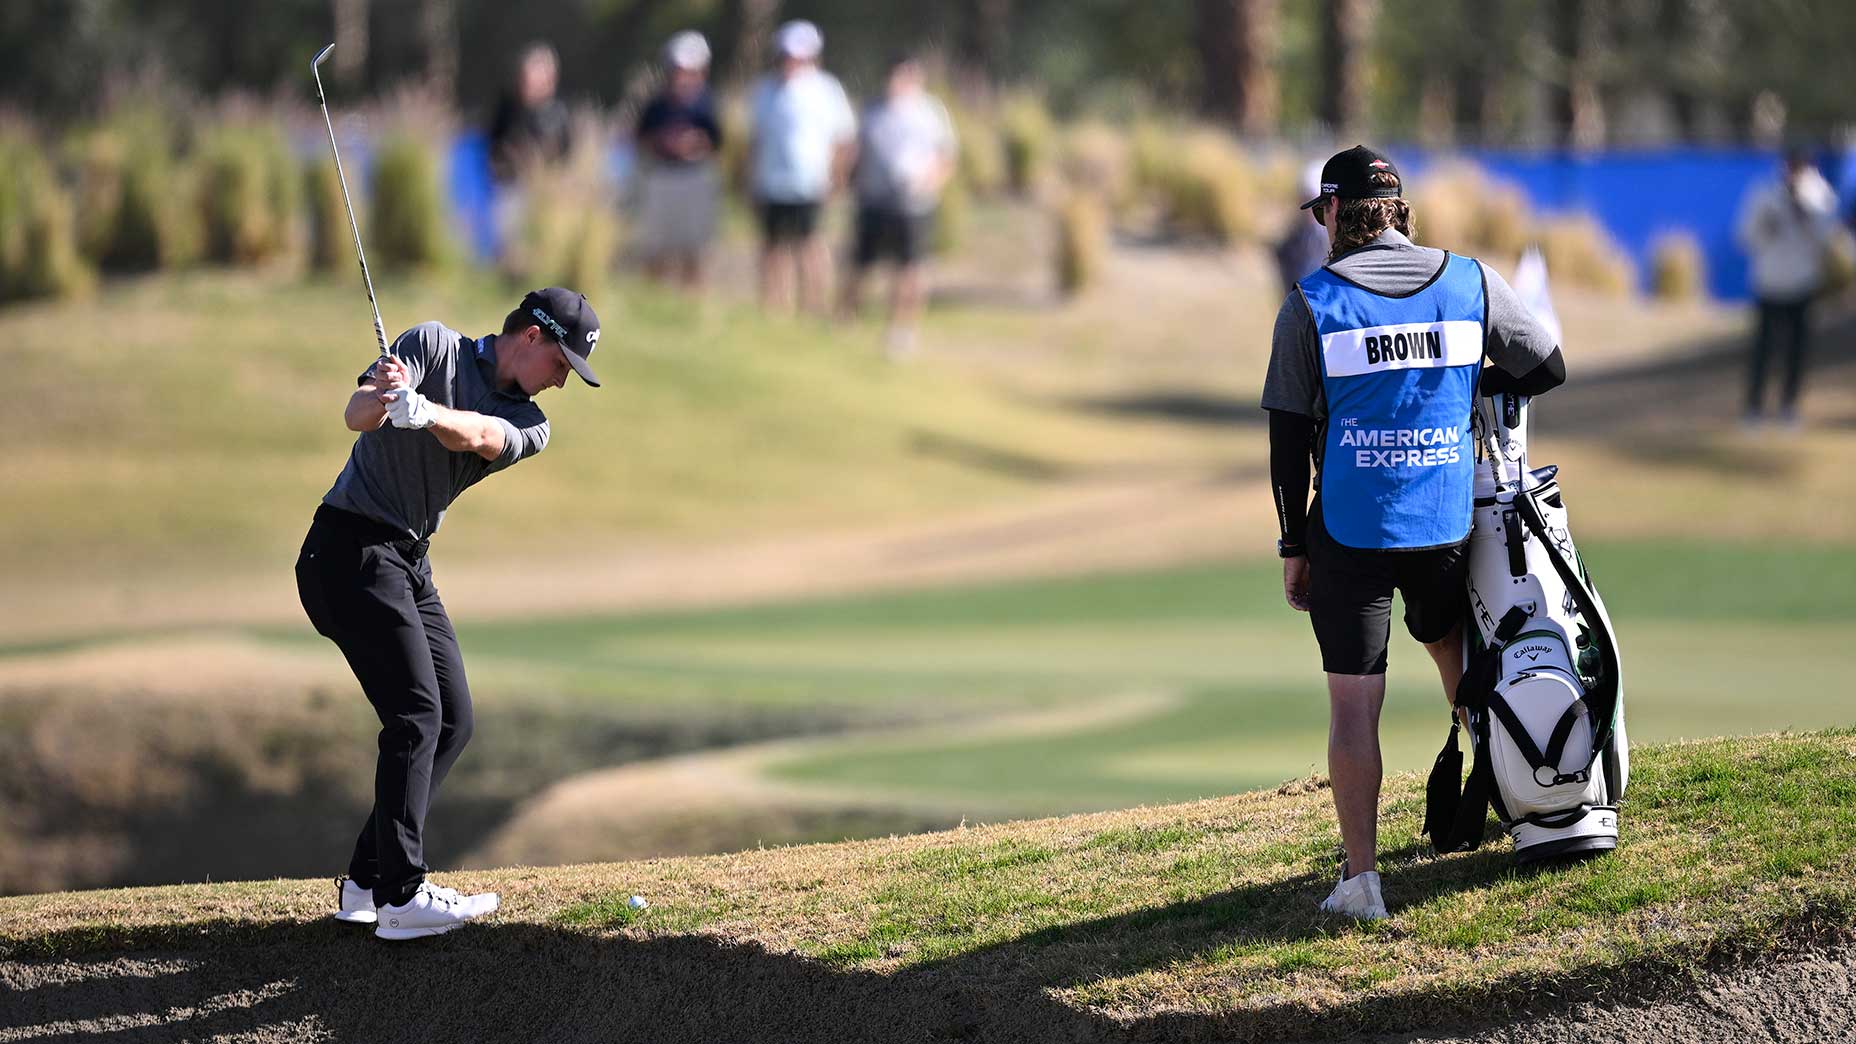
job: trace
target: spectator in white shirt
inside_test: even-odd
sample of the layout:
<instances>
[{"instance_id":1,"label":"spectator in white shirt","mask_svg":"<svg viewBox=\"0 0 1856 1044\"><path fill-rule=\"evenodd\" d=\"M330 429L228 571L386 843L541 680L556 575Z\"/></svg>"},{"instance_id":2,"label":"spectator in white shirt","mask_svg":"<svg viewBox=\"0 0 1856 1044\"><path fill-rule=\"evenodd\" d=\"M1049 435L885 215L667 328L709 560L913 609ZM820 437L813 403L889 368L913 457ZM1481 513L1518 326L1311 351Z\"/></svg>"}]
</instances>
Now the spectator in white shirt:
<instances>
[{"instance_id":1,"label":"spectator in white shirt","mask_svg":"<svg viewBox=\"0 0 1856 1044\"><path fill-rule=\"evenodd\" d=\"M892 356L911 351L926 295L925 262L931 250L940 195L955 167L957 144L952 122L944 105L925 91L923 69L913 57L901 57L892 64L884 97L865 110L853 182L858 203L852 269L844 284L843 311L851 317L859 311L863 276L872 265L886 261L894 264L887 342Z\"/></svg>"},{"instance_id":2,"label":"spectator in white shirt","mask_svg":"<svg viewBox=\"0 0 1856 1044\"><path fill-rule=\"evenodd\" d=\"M1784 352L1785 374L1777 411L1781 423L1790 428L1798 425L1797 405L1809 343L1810 305L1826 285L1825 255L1837 230L1835 194L1802 148L1787 152L1781 176L1755 188L1744 201L1737 225L1738 240L1751 259L1750 283L1756 300L1757 328L1751 357L1745 411L1746 423L1757 424L1763 419L1767 369L1776 351Z\"/></svg>"},{"instance_id":3,"label":"spectator in white shirt","mask_svg":"<svg viewBox=\"0 0 1856 1044\"><path fill-rule=\"evenodd\" d=\"M752 97L751 192L760 213L763 241L760 263L760 291L763 307L786 299L789 285L796 282L798 305L809 312L824 312L829 274L829 253L816 232L820 209L844 178L855 152L856 119L840 82L817 66L824 39L816 26L803 20L782 24L774 39L780 67L757 84Z\"/></svg>"}]
</instances>

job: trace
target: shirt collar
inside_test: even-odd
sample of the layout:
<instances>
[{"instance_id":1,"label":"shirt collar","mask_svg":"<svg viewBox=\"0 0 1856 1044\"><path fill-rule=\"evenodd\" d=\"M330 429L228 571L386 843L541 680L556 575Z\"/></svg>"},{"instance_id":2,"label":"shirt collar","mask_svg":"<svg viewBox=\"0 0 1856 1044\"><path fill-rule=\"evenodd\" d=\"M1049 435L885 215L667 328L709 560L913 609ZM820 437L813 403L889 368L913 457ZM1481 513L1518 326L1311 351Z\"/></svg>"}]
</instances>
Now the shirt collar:
<instances>
[{"instance_id":1,"label":"shirt collar","mask_svg":"<svg viewBox=\"0 0 1856 1044\"><path fill-rule=\"evenodd\" d=\"M497 359L495 348L496 334L482 336L476 340L474 347L474 356L479 372L486 384L494 393L520 400L528 400L529 396L521 394L519 387L514 392L504 390L498 382L496 373Z\"/></svg>"},{"instance_id":2,"label":"shirt collar","mask_svg":"<svg viewBox=\"0 0 1856 1044\"><path fill-rule=\"evenodd\" d=\"M1377 249L1394 249L1415 247L1410 239L1389 225L1368 242L1335 257L1333 262L1363 251Z\"/></svg>"}]
</instances>

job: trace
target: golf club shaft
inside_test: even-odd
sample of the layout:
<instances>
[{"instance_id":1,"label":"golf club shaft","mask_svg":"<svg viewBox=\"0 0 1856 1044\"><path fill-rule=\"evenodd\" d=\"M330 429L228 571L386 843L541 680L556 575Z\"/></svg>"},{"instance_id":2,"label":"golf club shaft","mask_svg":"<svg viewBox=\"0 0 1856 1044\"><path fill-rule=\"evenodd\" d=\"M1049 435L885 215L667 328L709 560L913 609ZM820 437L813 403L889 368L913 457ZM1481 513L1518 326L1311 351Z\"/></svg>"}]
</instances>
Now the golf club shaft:
<instances>
[{"instance_id":1,"label":"golf club shaft","mask_svg":"<svg viewBox=\"0 0 1856 1044\"><path fill-rule=\"evenodd\" d=\"M389 356L388 344L368 270L358 224L346 184L333 126L319 74L319 65L336 46L331 42L312 62L312 71L326 125L346 211L349 218L358 260L369 300L380 356Z\"/></svg>"}]
</instances>

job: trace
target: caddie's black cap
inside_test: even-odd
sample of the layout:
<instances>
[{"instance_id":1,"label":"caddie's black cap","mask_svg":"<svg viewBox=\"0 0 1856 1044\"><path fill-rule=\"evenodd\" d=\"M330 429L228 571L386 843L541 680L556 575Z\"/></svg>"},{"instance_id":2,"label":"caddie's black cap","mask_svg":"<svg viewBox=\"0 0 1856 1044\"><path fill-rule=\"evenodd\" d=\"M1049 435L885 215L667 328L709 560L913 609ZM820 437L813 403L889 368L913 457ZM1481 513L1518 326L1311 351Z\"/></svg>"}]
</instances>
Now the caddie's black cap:
<instances>
[{"instance_id":1,"label":"caddie's black cap","mask_svg":"<svg viewBox=\"0 0 1856 1044\"><path fill-rule=\"evenodd\" d=\"M1402 180L1389 158L1363 145L1358 145L1333 156L1324 164L1320 177L1320 194L1302 205L1301 209L1308 210L1320 204L1330 195L1344 199L1396 198L1401 195ZM1371 176L1378 173L1391 174L1395 183L1391 186L1376 186L1371 183Z\"/></svg>"},{"instance_id":2,"label":"caddie's black cap","mask_svg":"<svg viewBox=\"0 0 1856 1044\"><path fill-rule=\"evenodd\" d=\"M596 347L600 334L599 319L583 294L558 286L529 292L521 302L520 311L530 318L559 344L572 367L587 385L598 388L600 383L589 364L588 357Z\"/></svg>"}]
</instances>

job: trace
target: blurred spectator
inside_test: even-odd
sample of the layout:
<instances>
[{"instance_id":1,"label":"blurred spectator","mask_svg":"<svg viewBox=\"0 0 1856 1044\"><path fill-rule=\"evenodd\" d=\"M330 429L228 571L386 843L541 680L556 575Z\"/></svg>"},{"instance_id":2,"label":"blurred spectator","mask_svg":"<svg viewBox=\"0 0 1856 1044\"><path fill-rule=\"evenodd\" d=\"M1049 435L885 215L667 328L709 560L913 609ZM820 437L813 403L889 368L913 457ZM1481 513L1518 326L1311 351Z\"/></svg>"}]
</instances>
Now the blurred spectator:
<instances>
[{"instance_id":1,"label":"blurred spectator","mask_svg":"<svg viewBox=\"0 0 1856 1044\"><path fill-rule=\"evenodd\" d=\"M720 196L720 180L715 160L722 136L707 83L711 54L704 36L691 30L674 34L665 46L666 87L643 108L635 133L643 165L640 196L640 237L648 274L659 281L675 281L692 290L702 284L702 258L715 234Z\"/></svg>"},{"instance_id":2,"label":"blurred spectator","mask_svg":"<svg viewBox=\"0 0 1856 1044\"><path fill-rule=\"evenodd\" d=\"M491 171L498 182L514 182L530 166L559 162L571 149L571 120L565 105L555 96L558 84L558 59L553 49L545 43L531 43L521 52L513 85L498 102L489 133Z\"/></svg>"},{"instance_id":3,"label":"blurred spectator","mask_svg":"<svg viewBox=\"0 0 1856 1044\"><path fill-rule=\"evenodd\" d=\"M1745 419L1751 425L1763 418L1767 369L1776 350L1784 350L1785 376L1779 401L1779 420L1788 427L1797 425L1797 404L1808 350L1811 302L1825 286L1827 253L1836 230L1835 194L1802 148L1787 151L1780 176L1751 190L1742 207L1736 232L1751 261L1750 280L1756 301L1757 327L1750 364Z\"/></svg>"},{"instance_id":4,"label":"blurred spectator","mask_svg":"<svg viewBox=\"0 0 1856 1044\"><path fill-rule=\"evenodd\" d=\"M1329 246L1326 230L1316 222L1305 220L1299 212L1289 223L1284 235L1273 247L1282 292L1285 296L1294 290L1297 283L1323 266L1327 258ZM1302 198L1312 198L1321 194L1320 172L1321 164L1317 161L1304 169L1302 180Z\"/></svg>"},{"instance_id":5,"label":"blurred spectator","mask_svg":"<svg viewBox=\"0 0 1856 1044\"><path fill-rule=\"evenodd\" d=\"M752 97L751 193L760 211L763 239L760 263L760 291L763 307L786 299L788 284L796 280L798 305L808 311L824 312L830 255L816 232L821 206L842 182L855 151L856 119L839 80L817 67L824 39L814 24L800 20L783 24L774 35L779 65L777 71L757 84Z\"/></svg>"},{"instance_id":6,"label":"blurred spectator","mask_svg":"<svg viewBox=\"0 0 1856 1044\"><path fill-rule=\"evenodd\" d=\"M895 266L890 297L888 341L890 353L897 355L912 351L926 292L925 262L931 250L941 191L954 170L958 147L951 119L943 104L924 90L924 71L913 57L903 57L891 64L884 97L866 109L863 118L853 182L857 204L852 270L844 284L843 311L853 317L860 308L863 277L871 265L888 261Z\"/></svg>"}]
</instances>

